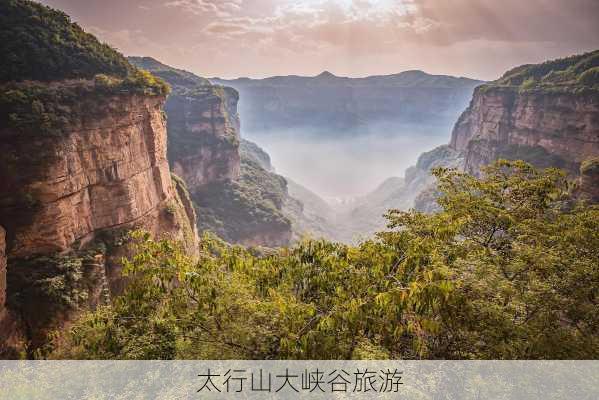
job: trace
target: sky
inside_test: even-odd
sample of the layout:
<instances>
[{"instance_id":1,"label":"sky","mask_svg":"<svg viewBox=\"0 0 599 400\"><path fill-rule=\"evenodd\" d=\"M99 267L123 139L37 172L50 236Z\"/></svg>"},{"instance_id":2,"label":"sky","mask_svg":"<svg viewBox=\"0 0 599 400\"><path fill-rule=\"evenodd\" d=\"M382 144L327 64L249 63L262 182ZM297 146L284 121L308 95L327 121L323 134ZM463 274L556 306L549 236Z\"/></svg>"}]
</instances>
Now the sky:
<instances>
[{"instance_id":1,"label":"sky","mask_svg":"<svg viewBox=\"0 0 599 400\"><path fill-rule=\"evenodd\" d=\"M167 64L188 70L205 77L260 77L295 74L312 76L326 70L340 76L362 76L397 73L405 70L420 69L430 73L464 76L486 80L495 79L508 69L521 64L539 62L599 48L599 0L301 0L42 0L44 4L63 10L84 28L127 55L151 56Z\"/></svg>"}]
</instances>

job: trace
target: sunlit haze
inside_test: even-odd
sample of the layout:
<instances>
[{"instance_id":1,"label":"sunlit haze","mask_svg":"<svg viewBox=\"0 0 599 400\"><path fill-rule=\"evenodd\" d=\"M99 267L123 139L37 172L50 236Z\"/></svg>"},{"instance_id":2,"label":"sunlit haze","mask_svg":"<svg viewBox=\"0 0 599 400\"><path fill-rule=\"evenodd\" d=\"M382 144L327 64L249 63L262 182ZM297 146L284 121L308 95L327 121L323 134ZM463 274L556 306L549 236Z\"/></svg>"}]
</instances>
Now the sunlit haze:
<instances>
[{"instance_id":1,"label":"sunlit haze","mask_svg":"<svg viewBox=\"0 0 599 400\"><path fill-rule=\"evenodd\" d=\"M272 0L88 0L43 0L46 4L62 9L86 29L127 55L151 56L171 66L188 70L204 77L248 77L259 78L277 75L297 75L314 76L326 70L336 75L353 77L389 74L415 69L431 73L492 80L514 66L575 54L599 47L599 0L479 0L403 0L399 1L337 0L276 1ZM248 115L241 114L241 137L253 139L269 152L278 171L327 197L356 196L370 191L389 176L403 176L405 169L414 163L420 153L448 142L452 124L421 132L408 129L377 132L377 137L366 135L336 140L337 132L321 132L309 139L295 126L288 126L271 136L243 128ZM248 101L242 96L240 104Z\"/></svg>"},{"instance_id":2,"label":"sunlit haze","mask_svg":"<svg viewBox=\"0 0 599 400\"><path fill-rule=\"evenodd\" d=\"M490 80L515 65L536 62L581 52L599 47L599 2L595 0L478 0L405 0L401 1L335 0L280 1L270 0L43 0L47 4L64 10L85 28L128 55L152 56L170 65L187 69L202 76L239 77L244 76L257 77L294 74L315 75L326 69L338 75L357 76L394 73L409 69L421 69L431 73L441 73Z\"/></svg>"}]
</instances>

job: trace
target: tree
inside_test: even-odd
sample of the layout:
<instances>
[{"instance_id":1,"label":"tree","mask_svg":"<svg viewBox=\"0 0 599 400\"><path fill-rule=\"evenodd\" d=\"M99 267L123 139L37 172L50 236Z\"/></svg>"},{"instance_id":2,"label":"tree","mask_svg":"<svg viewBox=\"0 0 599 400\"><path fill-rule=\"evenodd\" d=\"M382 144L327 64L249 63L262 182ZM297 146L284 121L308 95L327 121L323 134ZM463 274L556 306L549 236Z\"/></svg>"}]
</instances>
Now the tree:
<instances>
[{"instance_id":1,"label":"tree","mask_svg":"<svg viewBox=\"0 0 599 400\"><path fill-rule=\"evenodd\" d=\"M522 161L500 161L487 169L481 179L453 170L437 168L441 211L434 214L395 210L388 212L389 230L355 247L319 240L306 240L291 248L263 251L231 246L211 236L203 237L199 260L189 259L178 244L168 240L153 241L147 233L136 232L131 237L137 244L137 254L123 264L131 282L125 292L112 306L84 316L60 341L53 357L114 358L248 358L252 359L439 358L596 358L598 349L599 227L599 209L571 203L564 174L554 169L538 171Z\"/></svg>"}]
</instances>

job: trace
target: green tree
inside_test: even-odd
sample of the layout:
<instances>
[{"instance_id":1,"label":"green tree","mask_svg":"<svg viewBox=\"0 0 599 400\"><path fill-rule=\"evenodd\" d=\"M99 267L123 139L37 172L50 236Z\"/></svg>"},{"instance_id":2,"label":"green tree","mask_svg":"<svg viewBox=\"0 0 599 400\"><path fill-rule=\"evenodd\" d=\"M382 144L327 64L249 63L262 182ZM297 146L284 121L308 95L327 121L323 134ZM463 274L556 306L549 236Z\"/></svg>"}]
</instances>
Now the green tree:
<instances>
[{"instance_id":1,"label":"green tree","mask_svg":"<svg viewBox=\"0 0 599 400\"><path fill-rule=\"evenodd\" d=\"M599 246L599 209L570 202L567 184L563 174L553 169L538 171L522 161L501 161L486 169L481 179L454 170L437 169L441 211L432 215L411 211L389 211L389 230L355 247L324 241L306 240L291 248L263 251L231 246L211 236L203 237L199 260L188 258L179 244L167 240L153 241L147 233L137 232L132 235L138 246L136 255L123 263L131 284L112 306L84 316L60 341L52 357L101 358L251 358L259 359L412 358L597 358L599 346L598 328Z\"/></svg>"}]
</instances>

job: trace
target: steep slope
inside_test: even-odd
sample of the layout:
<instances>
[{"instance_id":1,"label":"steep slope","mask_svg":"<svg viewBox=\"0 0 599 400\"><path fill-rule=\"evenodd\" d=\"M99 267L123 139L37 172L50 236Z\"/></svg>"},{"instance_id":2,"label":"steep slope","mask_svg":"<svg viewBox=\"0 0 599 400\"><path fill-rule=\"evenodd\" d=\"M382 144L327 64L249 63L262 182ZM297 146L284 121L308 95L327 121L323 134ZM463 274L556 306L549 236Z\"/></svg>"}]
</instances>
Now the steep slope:
<instances>
[{"instance_id":1,"label":"steep slope","mask_svg":"<svg viewBox=\"0 0 599 400\"><path fill-rule=\"evenodd\" d=\"M284 178L264 168L259 161L255 159L247 152L242 152L240 175L237 179L208 184L194 195L194 200L197 205L200 217L198 221L200 229L214 232L227 241L248 246L261 246L274 247L288 245L292 238L291 222L283 211L283 206L288 196L287 191L287 183Z\"/></svg>"},{"instance_id":2,"label":"steep slope","mask_svg":"<svg viewBox=\"0 0 599 400\"><path fill-rule=\"evenodd\" d=\"M406 181L411 181L416 185L404 193L415 193L414 207L423 211L431 211L436 208L433 180L427 171L425 159L431 157L437 160L433 165L448 166L479 174L482 167L497 159L522 159L539 167L557 167L566 170L575 182L574 191L581 197L593 202L599 202L599 159L599 51L587 53L534 65L524 65L508 71L499 79L476 88L469 106L462 114L454 126L449 144L422 155L416 168L406 171Z\"/></svg>"},{"instance_id":3,"label":"steep slope","mask_svg":"<svg viewBox=\"0 0 599 400\"><path fill-rule=\"evenodd\" d=\"M157 236L166 234L186 240L190 252L194 251L196 236L194 217L189 214L189 199L181 198L178 186L173 182L166 157L166 128L162 110L168 88L162 81L129 65L123 56L84 32L64 14L33 2L13 0L0 4L1 37L23 32L24 47L10 51L1 63L4 73L0 88L0 224L6 232L7 277L6 296L10 316L2 322L0 351L13 356L6 339L19 333L31 352L44 342L47 331L63 324L82 307L93 307L107 300L122 287L119 258L128 251L124 233L132 228L143 228ZM8 66L11 62L30 63L38 67L16 72ZM40 74L48 60L50 56L51 66L47 75ZM32 51L41 46L45 51Z\"/></svg>"},{"instance_id":4,"label":"steep slope","mask_svg":"<svg viewBox=\"0 0 599 400\"><path fill-rule=\"evenodd\" d=\"M463 164L463 159L460 154L445 144L420 155L416 164L406 170L403 178L389 178L373 191L355 201L349 209L342 212L336 217L339 239L345 242L354 242L360 238L369 237L376 232L381 231L386 225L385 213L391 209L405 210L415 208L424 211L431 211L435 208L434 197L434 178L430 173L431 169L438 167L460 168Z\"/></svg>"},{"instance_id":5,"label":"steep slope","mask_svg":"<svg viewBox=\"0 0 599 400\"><path fill-rule=\"evenodd\" d=\"M168 143L168 159L174 172L184 179L192 193L206 184L239 178L240 161L238 149L239 145L239 120L237 112L238 93L230 88L213 85L208 81L189 72L173 68L148 57L128 57L129 61L140 68L147 70L165 80L173 88L165 103L165 111L167 115Z\"/></svg>"},{"instance_id":6,"label":"steep slope","mask_svg":"<svg viewBox=\"0 0 599 400\"><path fill-rule=\"evenodd\" d=\"M304 237L319 238L323 238L331 240L339 240L339 232L336 221L336 214L332 207L316 194L305 187L293 181L289 178L285 178L287 182L288 194L283 209L284 214L292 221L293 240L298 240Z\"/></svg>"},{"instance_id":7,"label":"steep slope","mask_svg":"<svg viewBox=\"0 0 599 400\"><path fill-rule=\"evenodd\" d=\"M292 234L289 240L293 242L307 236L318 238L337 239L337 230L335 226L335 212L328 203L308 189L288 178L276 174L275 169L271 163L269 154L256 144L250 141L242 139L240 149L242 164L242 175L246 169L245 165L253 165L254 169L261 167L262 181L256 180L255 184L265 188L269 187L262 182L274 181L279 183L276 191L270 190L270 197L283 198L282 206L277 209L291 225Z\"/></svg>"},{"instance_id":8,"label":"steep slope","mask_svg":"<svg viewBox=\"0 0 599 400\"><path fill-rule=\"evenodd\" d=\"M129 57L130 61L139 67L148 70L167 81L173 89L167 99L165 110L167 117L169 151L168 158L174 172L183 178L187 184L197 212L199 228L203 231L211 231L229 242L242 244L274 247L288 244L291 238L291 223L281 210L288 192L284 179L264 168L269 161L268 155L256 146L247 142L240 151L240 123L237 111L238 94L234 89L215 85L189 72L173 68L148 57Z\"/></svg>"},{"instance_id":9,"label":"steep slope","mask_svg":"<svg viewBox=\"0 0 599 400\"><path fill-rule=\"evenodd\" d=\"M525 65L509 71L500 79L476 89L470 105L458 121L452 133L450 146L465 155L465 170L477 173L482 166L498 158L523 159L541 167L552 166L563 168L577 176L582 162L599 154L599 51L534 65Z\"/></svg>"},{"instance_id":10,"label":"steep slope","mask_svg":"<svg viewBox=\"0 0 599 400\"><path fill-rule=\"evenodd\" d=\"M299 131L312 131L336 137L354 133L366 133L370 130L390 129L399 124L445 125L453 122L456 115L464 109L474 87L482 82L465 78L430 75L420 71L408 71L395 75L360 78L337 77L327 71L315 77L285 76L256 79L241 78L233 80L211 79L214 83L230 86L238 90L242 98L239 109L246 132L258 134L291 130Z\"/></svg>"},{"instance_id":11,"label":"steep slope","mask_svg":"<svg viewBox=\"0 0 599 400\"><path fill-rule=\"evenodd\" d=\"M65 14L32 1L20 0L3 0L0 6L0 25L1 29L0 52L3 56L3 61L0 67L0 82L29 80L46 81L66 79L91 78L100 73L119 76L127 75L134 71L130 64L111 47L98 41L94 36L85 32L75 23L71 23L69 17Z\"/></svg>"},{"instance_id":12,"label":"steep slope","mask_svg":"<svg viewBox=\"0 0 599 400\"><path fill-rule=\"evenodd\" d=\"M270 156L265 150L260 147L255 143L241 138L240 151L240 157L243 159L249 159L253 160L257 163L264 169L270 172L274 172L274 168L272 165Z\"/></svg>"}]
</instances>

